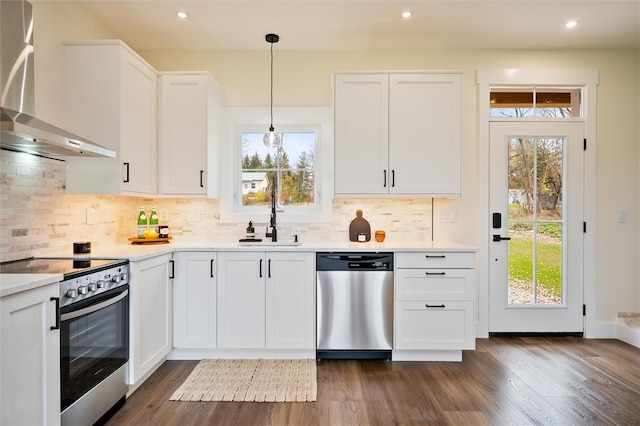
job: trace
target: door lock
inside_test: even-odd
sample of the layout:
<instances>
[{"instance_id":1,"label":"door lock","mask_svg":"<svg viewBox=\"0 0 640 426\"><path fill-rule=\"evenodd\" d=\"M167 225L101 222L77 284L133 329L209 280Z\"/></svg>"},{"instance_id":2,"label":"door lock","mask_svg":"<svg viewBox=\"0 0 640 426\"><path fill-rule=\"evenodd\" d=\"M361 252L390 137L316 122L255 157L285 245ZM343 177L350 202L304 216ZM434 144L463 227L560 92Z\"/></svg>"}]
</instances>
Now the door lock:
<instances>
[{"instance_id":1,"label":"door lock","mask_svg":"<svg viewBox=\"0 0 640 426\"><path fill-rule=\"evenodd\" d=\"M495 242L499 242L505 240L511 240L511 238L509 237L503 237L497 234L494 234L493 237L493 241Z\"/></svg>"}]
</instances>

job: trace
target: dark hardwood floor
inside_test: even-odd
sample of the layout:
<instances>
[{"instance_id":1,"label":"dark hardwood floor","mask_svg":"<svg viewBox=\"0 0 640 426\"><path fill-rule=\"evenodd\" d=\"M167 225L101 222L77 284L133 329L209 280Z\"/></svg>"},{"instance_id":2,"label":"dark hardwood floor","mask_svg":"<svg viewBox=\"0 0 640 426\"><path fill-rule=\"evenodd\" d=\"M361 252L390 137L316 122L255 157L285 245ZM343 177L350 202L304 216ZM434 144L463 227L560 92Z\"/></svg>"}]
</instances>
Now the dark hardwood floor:
<instances>
[{"instance_id":1,"label":"dark hardwood floor","mask_svg":"<svg viewBox=\"0 0 640 426\"><path fill-rule=\"evenodd\" d=\"M640 425L640 349L616 340L598 340L569 337L557 338L494 337L487 339L478 339L476 351L465 351L461 362L319 361L318 366L318 402L311 403L169 402L169 397L196 365L198 361L168 361L135 392L129 397L125 405L108 421L107 425L408 425L431 424L438 425L527 424L586 425Z\"/></svg>"}]
</instances>

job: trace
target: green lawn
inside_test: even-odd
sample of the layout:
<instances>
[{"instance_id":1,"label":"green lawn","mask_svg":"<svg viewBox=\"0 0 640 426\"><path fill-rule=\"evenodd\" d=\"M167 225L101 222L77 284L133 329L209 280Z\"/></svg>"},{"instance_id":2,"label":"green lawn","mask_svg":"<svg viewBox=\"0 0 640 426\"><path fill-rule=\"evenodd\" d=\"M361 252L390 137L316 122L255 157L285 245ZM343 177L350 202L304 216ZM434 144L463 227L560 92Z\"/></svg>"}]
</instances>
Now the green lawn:
<instances>
[{"instance_id":1,"label":"green lawn","mask_svg":"<svg viewBox=\"0 0 640 426\"><path fill-rule=\"evenodd\" d=\"M547 288L557 294L561 294L562 288L562 247L560 243L559 244L538 242L537 245L538 250L537 255L537 274L538 284ZM533 243L531 239L519 237L513 237L509 243L509 276L519 280L532 281L533 265L533 255L532 251Z\"/></svg>"}]
</instances>

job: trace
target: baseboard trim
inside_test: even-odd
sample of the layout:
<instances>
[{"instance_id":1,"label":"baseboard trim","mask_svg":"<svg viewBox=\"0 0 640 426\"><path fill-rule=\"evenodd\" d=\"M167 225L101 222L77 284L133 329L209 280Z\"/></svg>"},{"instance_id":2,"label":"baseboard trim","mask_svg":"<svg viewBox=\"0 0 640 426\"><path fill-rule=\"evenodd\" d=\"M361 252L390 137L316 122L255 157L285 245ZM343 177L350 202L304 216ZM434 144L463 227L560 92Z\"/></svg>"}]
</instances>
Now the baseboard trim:
<instances>
[{"instance_id":1,"label":"baseboard trim","mask_svg":"<svg viewBox=\"0 0 640 426\"><path fill-rule=\"evenodd\" d=\"M584 337L582 332L489 332L489 337Z\"/></svg>"}]
</instances>

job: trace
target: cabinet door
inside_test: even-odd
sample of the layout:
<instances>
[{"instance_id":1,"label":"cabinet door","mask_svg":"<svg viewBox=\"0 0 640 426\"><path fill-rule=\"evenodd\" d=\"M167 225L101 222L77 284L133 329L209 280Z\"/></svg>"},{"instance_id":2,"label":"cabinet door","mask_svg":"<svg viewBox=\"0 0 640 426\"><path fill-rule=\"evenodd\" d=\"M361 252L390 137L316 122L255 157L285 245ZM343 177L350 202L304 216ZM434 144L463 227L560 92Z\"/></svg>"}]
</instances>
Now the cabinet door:
<instances>
[{"instance_id":1,"label":"cabinet door","mask_svg":"<svg viewBox=\"0 0 640 426\"><path fill-rule=\"evenodd\" d=\"M390 193L399 194L415 194L457 196L461 194L461 74L440 74L420 73L418 74L391 74L389 78L389 166L391 173Z\"/></svg>"},{"instance_id":2,"label":"cabinet door","mask_svg":"<svg viewBox=\"0 0 640 426\"><path fill-rule=\"evenodd\" d=\"M51 326L55 326L57 313L55 303L49 299L59 296L58 284L55 283L0 299L1 344L0 349L0 424L6 425L25 424L39 425L46 424L55 425L60 423L60 330L51 330Z\"/></svg>"},{"instance_id":3,"label":"cabinet door","mask_svg":"<svg viewBox=\"0 0 640 426\"><path fill-rule=\"evenodd\" d=\"M387 194L390 174L388 167L388 74L336 74L334 88L334 194Z\"/></svg>"},{"instance_id":4,"label":"cabinet door","mask_svg":"<svg viewBox=\"0 0 640 426\"><path fill-rule=\"evenodd\" d=\"M123 191L136 193L153 194L157 193L157 129L157 113L156 86L157 76L155 71L128 51L123 51L122 123L122 140L121 147L123 167Z\"/></svg>"},{"instance_id":5,"label":"cabinet door","mask_svg":"<svg viewBox=\"0 0 640 426\"><path fill-rule=\"evenodd\" d=\"M473 312L473 302L449 301L436 301L408 302L397 302L395 316L395 349L448 350L474 349Z\"/></svg>"},{"instance_id":6,"label":"cabinet door","mask_svg":"<svg viewBox=\"0 0 640 426\"><path fill-rule=\"evenodd\" d=\"M313 253L272 252L267 254L266 305L266 347L282 349L314 349L314 322L315 316L314 305L314 258Z\"/></svg>"},{"instance_id":7,"label":"cabinet door","mask_svg":"<svg viewBox=\"0 0 640 426\"><path fill-rule=\"evenodd\" d=\"M169 263L172 256L168 254L130 263L130 293L131 297L130 330L130 370L129 378L130 384L134 384L148 373L164 359L171 349L172 343L171 327L172 323L171 284L169 277Z\"/></svg>"},{"instance_id":8,"label":"cabinet door","mask_svg":"<svg viewBox=\"0 0 640 426\"><path fill-rule=\"evenodd\" d=\"M175 252L174 257L175 264L173 286L173 346L179 348L216 348L216 342L216 256L215 252Z\"/></svg>"},{"instance_id":9,"label":"cabinet door","mask_svg":"<svg viewBox=\"0 0 640 426\"><path fill-rule=\"evenodd\" d=\"M160 77L161 82L160 91L160 126L159 149L161 167L159 172L160 182L160 190L161 194L200 195L206 194L207 172L208 119L207 90L207 75L178 74L174 75L164 74Z\"/></svg>"},{"instance_id":10,"label":"cabinet door","mask_svg":"<svg viewBox=\"0 0 640 426\"><path fill-rule=\"evenodd\" d=\"M265 284L266 264L264 252L221 252L218 256L218 321L217 335L219 348L265 348Z\"/></svg>"}]
</instances>

